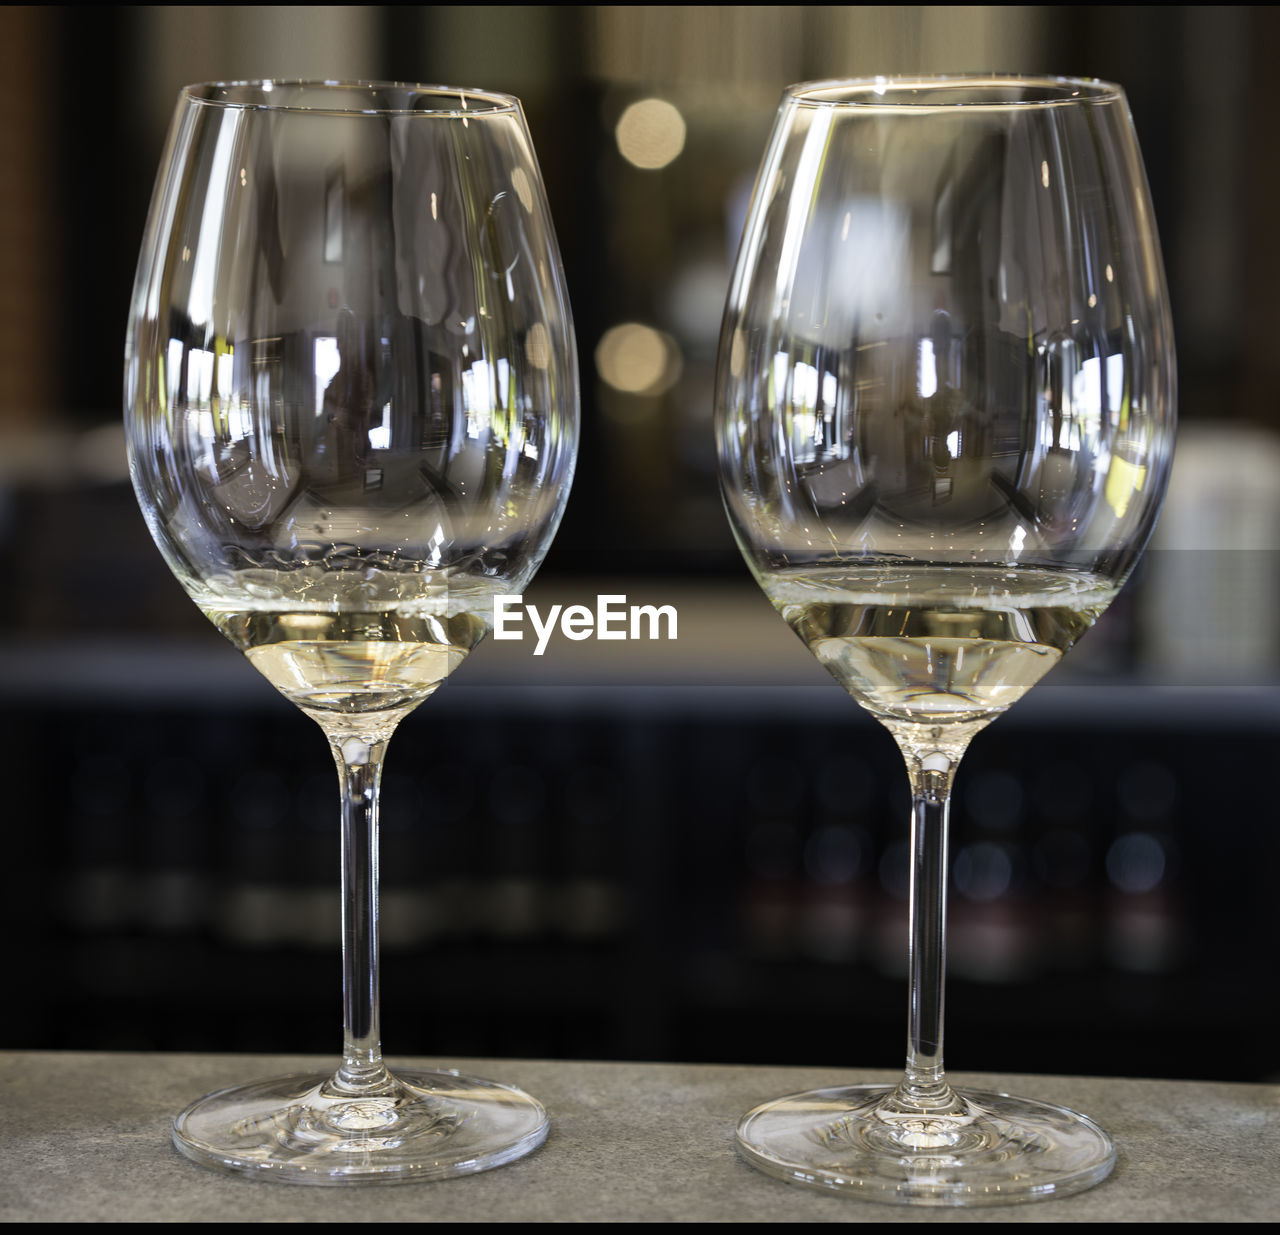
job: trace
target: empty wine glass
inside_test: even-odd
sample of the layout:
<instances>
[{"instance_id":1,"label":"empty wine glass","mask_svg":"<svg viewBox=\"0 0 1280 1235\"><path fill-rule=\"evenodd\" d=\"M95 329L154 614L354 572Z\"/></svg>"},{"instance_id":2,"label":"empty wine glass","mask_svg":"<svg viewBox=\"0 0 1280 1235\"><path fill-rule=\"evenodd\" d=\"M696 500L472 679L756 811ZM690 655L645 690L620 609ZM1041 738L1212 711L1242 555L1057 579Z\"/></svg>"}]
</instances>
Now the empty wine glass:
<instances>
[{"instance_id":1,"label":"empty wine glass","mask_svg":"<svg viewBox=\"0 0 1280 1235\"><path fill-rule=\"evenodd\" d=\"M810 82L784 92L756 185L722 325L715 420L723 497L738 545L769 599L831 674L895 736L912 788L907 1072L898 1086L849 1085L795 1095L758 1106L739 1123L738 1142L750 1162L781 1178L873 1199L936 1205L997 1204L1077 1191L1107 1176L1116 1153L1108 1135L1075 1111L1002 1094L954 1091L943 1072L942 1046L948 803L954 774L970 739L1034 685L1099 617L1125 581L1152 530L1170 469L1174 432L1174 358L1169 306L1145 175L1123 91L1089 79L967 77Z\"/></svg>"},{"instance_id":2,"label":"empty wine glass","mask_svg":"<svg viewBox=\"0 0 1280 1235\"><path fill-rule=\"evenodd\" d=\"M176 1117L173 1136L180 1151L209 1166L307 1183L391 1182L485 1170L530 1151L547 1136L546 1110L520 1089L448 1071L386 1071L379 1031L377 813L382 757L396 724L440 685L490 629L494 594L521 592L543 560L565 506L574 466L579 415L575 345L559 255L536 158L518 99L500 93L398 84L264 81L190 86L180 94L142 243L127 340L124 405L132 479L147 524L167 563L196 604L265 677L325 731L340 772L342 833L344 1058L334 1073L274 1078L208 1095ZM458 992L438 992L442 1019Z\"/></svg>"}]
</instances>

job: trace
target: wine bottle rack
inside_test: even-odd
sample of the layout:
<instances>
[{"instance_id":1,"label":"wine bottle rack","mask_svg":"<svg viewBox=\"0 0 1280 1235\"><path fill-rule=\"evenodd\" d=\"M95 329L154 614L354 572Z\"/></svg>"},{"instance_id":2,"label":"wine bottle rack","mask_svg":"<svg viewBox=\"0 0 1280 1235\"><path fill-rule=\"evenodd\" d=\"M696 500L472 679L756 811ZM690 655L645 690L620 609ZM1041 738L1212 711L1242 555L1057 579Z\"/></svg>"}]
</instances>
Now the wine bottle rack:
<instances>
[{"instance_id":1,"label":"wine bottle rack","mask_svg":"<svg viewBox=\"0 0 1280 1235\"><path fill-rule=\"evenodd\" d=\"M887 734L833 692L799 690L465 691L441 693L400 728L388 756L382 826L383 985L386 1035L404 1053L895 1066L905 1021L905 775ZM1261 1079L1269 1064L1237 1049L1250 1025L1275 1014L1274 984L1256 981L1256 961L1280 944L1266 893L1280 838L1252 801L1252 769L1274 752L1280 709L1266 694L1242 701L1138 696L1120 709L1101 688L1073 685L1044 691L976 738L957 780L953 820L948 1056L954 1067L1142 1075ZM7 1048L333 1050L341 1013L328 993L339 968L337 782L322 736L287 707L145 699L130 704L67 700L3 710L6 747L38 797L11 800L9 842L16 874L5 905L20 1006L3 1031Z\"/></svg>"}]
</instances>

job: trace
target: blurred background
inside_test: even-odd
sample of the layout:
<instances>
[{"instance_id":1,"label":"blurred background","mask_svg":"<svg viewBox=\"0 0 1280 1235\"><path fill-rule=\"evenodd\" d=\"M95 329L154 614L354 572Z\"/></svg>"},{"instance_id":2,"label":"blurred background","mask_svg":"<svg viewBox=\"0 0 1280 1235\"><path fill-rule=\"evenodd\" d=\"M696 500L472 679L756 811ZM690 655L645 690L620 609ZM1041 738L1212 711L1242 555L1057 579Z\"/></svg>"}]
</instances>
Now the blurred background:
<instances>
[{"instance_id":1,"label":"blurred background","mask_svg":"<svg viewBox=\"0 0 1280 1235\"><path fill-rule=\"evenodd\" d=\"M0 723L12 786L3 829L11 882L2 901L10 1004L0 1048L338 1051L340 1034L336 777L321 733L270 689L188 602L149 539L127 479L119 408L126 312L149 196L179 86L193 81L264 76L397 79L508 90L523 98L563 251L580 346L584 435L565 523L527 599L542 606L610 593L678 607L679 640L653 643L485 645L395 737L384 783L383 1033L391 1055L486 1055L895 1067L905 1049L906 776L888 734L860 713L768 607L733 546L716 490L711 426L713 369L721 308L755 170L784 85L823 76L992 70L1105 77L1126 87L1148 169L1174 303L1182 424L1170 498L1153 548L1111 612L1044 684L975 741L956 785L947 1058L953 1068L1246 1080L1276 1079L1254 1030L1275 1023L1278 926L1268 907L1280 838L1266 772L1280 740L1280 347L1280 233L1274 224L1280 101L1267 82L1280 53L1280 13L1253 6L659 6L63 7L0 8Z\"/></svg>"}]
</instances>

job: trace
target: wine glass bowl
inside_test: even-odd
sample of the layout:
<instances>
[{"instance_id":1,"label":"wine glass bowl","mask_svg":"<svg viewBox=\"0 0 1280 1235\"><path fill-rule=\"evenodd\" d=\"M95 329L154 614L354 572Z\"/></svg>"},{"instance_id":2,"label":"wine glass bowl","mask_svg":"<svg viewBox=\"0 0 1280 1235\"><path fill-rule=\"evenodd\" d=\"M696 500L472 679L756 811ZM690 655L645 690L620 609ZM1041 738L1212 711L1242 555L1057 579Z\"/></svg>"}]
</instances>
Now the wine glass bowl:
<instances>
[{"instance_id":1,"label":"wine glass bowl","mask_svg":"<svg viewBox=\"0 0 1280 1235\"><path fill-rule=\"evenodd\" d=\"M577 444L578 390L575 344L558 249L534 151L518 99L494 92L386 83L262 81L192 85L180 95L143 238L125 352L125 415L132 481L153 539L191 599L266 678L325 730L342 785L344 1057L333 1076L286 1078L209 1095L175 1122L177 1147L208 1165L312 1183L391 1182L485 1169L533 1148L546 1136L546 1111L520 1090L446 1072L390 1075L380 1060L377 965L377 807L382 755L398 722L437 689L491 629L493 595L521 593L545 557L568 497Z\"/></svg>"},{"instance_id":2,"label":"wine glass bowl","mask_svg":"<svg viewBox=\"0 0 1280 1235\"><path fill-rule=\"evenodd\" d=\"M1115 1158L1109 1137L1081 1115L1001 1095L956 1094L941 1068L947 813L952 780L969 740L1044 676L1101 615L1129 576L1153 528L1172 463L1175 365L1167 293L1143 167L1122 89L1076 78L970 77L810 82L785 91L761 166L725 309L717 377L716 430L722 494L735 537L751 571L781 615L843 687L893 733L913 786L907 1075L897 1088L846 1087L769 1103L743 1119L738 1141L750 1161L784 1178L881 1199L927 1204L990 1204L1075 1191L1105 1177Z\"/></svg>"}]
</instances>

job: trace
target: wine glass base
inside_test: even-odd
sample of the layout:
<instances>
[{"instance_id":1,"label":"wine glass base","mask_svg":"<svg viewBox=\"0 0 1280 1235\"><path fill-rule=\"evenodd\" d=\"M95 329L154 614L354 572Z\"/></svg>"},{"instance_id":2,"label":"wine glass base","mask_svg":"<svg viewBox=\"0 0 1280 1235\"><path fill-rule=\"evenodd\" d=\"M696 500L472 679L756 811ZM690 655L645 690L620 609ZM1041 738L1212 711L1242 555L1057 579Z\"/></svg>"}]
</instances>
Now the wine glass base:
<instances>
[{"instance_id":1,"label":"wine glass base","mask_svg":"<svg viewBox=\"0 0 1280 1235\"><path fill-rule=\"evenodd\" d=\"M374 1095L338 1093L329 1074L298 1074L264 1080L211 1093L192 1104L173 1120L173 1142L191 1160L218 1170L304 1184L339 1185L405 1182L446 1178L491 1169L529 1153L545 1140L549 1126L543 1106L520 1089L450 1071L414 1070L398 1073Z\"/></svg>"},{"instance_id":2,"label":"wine glass base","mask_svg":"<svg viewBox=\"0 0 1280 1235\"><path fill-rule=\"evenodd\" d=\"M1067 1195L1096 1185L1114 1169L1115 1147L1108 1134L1086 1117L1067 1108L997 1093L963 1090L964 1115L920 1119L906 1118L881 1105L896 1089L880 1084L814 1089L757 1106L741 1119L736 1132L741 1152L755 1167L782 1180L880 1202L946 1207L994 1206Z\"/></svg>"}]
</instances>

